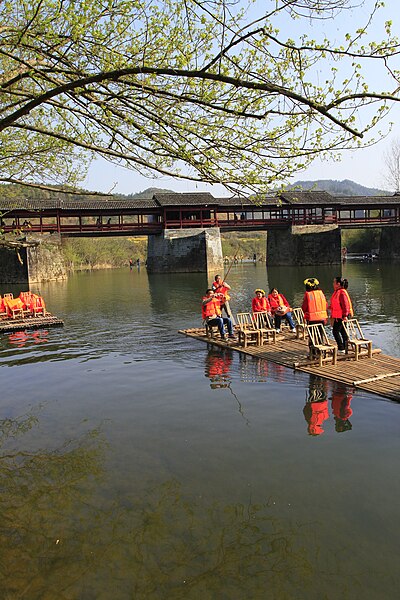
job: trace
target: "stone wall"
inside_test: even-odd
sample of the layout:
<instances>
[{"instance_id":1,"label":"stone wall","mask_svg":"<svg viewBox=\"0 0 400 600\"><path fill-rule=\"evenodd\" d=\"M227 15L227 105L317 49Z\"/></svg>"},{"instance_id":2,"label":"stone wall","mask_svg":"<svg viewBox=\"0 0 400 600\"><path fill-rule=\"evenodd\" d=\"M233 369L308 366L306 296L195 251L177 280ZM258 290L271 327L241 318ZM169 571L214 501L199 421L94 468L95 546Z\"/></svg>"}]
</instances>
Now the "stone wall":
<instances>
[{"instance_id":1,"label":"stone wall","mask_svg":"<svg viewBox=\"0 0 400 600\"><path fill-rule=\"evenodd\" d=\"M147 269L149 273L163 272L168 273L201 272L217 271L222 269L223 261L221 241L219 228L204 229L166 230L160 235L148 236L148 248Z\"/></svg>"},{"instance_id":2,"label":"stone wall","mask_svg":"<svg viewBox=\"0 0 400 600\"><path fill-rule=\"evenodd\" d=\"M12 248L4 247L0 248L0 282L8 284L17 283L22 283L28 286L33 283L67 278L67 272L66 267L61 249L61 241L59 236L54 235L46 236L31 236L20 242L19 248Z\"/></svg>"},{"instance_id":3,"label":"stone wall","mask_svg":"<svg viewBox=\"0 0 400 600\"><path fill-rule=\"evenodd\" d=\"M313 265L336 264L341 262L341 231L336 225L331 226L309 226L295 227L283 229L276 229L268 231L267 242L267 265L275 266L294 265Z\"/></svg>"},{"instance_id":4,"label":"stone wall","mask_svg":"<svg viewBox=\"0 0 400 600\"><path fill-rule=\"evenodd\" d=\"M400 259L400 227L382 227L380 241L379 258L385 260L396 260Z\"/></svg>"},{"instance_id":5,"label":"stone wall","mask_svg":"<svg viewBox=\"0 0 400 600\"><path fill-rule=\"evenodd\" d=\"M28 269L26 248L21 247L19 248L10 248L1 246L0 249L0 283L11 284L17 284L21 283L27 285L28 283Z\"/></svg>"}]
</instances>

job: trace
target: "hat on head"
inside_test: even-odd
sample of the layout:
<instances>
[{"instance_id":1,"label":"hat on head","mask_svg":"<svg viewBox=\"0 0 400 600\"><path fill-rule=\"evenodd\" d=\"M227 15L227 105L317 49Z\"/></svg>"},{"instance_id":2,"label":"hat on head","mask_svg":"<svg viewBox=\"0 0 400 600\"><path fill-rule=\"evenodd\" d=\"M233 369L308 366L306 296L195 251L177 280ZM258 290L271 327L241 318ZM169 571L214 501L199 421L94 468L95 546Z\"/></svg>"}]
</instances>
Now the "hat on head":
<instances>
[{"instance_id":1,"label":"hat on head","mask_svg":"<svg viewBox=\"0 0 400 600\"><path fill-rule=\"evenodd\" d=\"M319 283L318 279L314 278L315 277L311 277L304 280L304 285L312 287L315 287L320 284Z\"/></svg>"},{"instance_id":2,"label":"hat on head","mask_svg":"<svg viewBox=\"0 0 400 600\"><path fill-rule=\"evenodd\" d=\"M258 293L259 292L263 294L264 295L265 295L265 291L263 289L259 288L257 288L254 293Z\"/></svg>"}]
</instances>

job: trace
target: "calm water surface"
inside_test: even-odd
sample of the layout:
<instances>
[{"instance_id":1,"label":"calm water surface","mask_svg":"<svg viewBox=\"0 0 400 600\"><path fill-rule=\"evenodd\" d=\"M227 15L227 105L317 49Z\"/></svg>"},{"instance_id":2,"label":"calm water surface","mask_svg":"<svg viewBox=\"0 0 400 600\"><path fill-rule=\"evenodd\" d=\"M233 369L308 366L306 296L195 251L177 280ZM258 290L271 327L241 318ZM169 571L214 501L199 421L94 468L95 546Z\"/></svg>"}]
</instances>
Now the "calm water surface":
<instances>
[{"instance_id":1,"label":"calm water surface","mask_svg":"<svg viewBox=\"0 0 400 600\"><path fill-rule=\"evenodd\" d=\"M64 283L49 283L40 287L51 311L65 320L65 328L0 337L0 442L1 446L0 597L7 599L51 600L210 599L214 600L395 599L399 590L400 405L384 399L227 351L211 350L204 344L177 334L179 328L200 325L200 299L207 285L206 275L149 275L142 271L117 270L75 275ZM363 330L386 352L400 357L400 269L396 266L348 262L343 268ZM266 269L262 266L240 265L231 270L229 280L234 290L231 305L235 312L249 308L254 288L277 286L295 306L301 304L304 277L317 276L328 294L336 269ZM319 399L320 414L310 415L308 399Z\"/></svg>"}]
</instances>

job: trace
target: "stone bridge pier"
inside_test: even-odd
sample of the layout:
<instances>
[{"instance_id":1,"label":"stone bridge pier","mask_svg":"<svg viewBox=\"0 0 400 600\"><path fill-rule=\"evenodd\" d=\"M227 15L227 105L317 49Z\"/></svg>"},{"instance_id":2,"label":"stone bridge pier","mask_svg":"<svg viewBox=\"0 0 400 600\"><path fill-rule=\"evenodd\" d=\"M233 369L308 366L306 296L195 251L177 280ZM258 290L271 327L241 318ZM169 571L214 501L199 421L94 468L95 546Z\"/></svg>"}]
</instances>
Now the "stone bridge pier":
<instances>
[{"instance_id":1,"label":"stone bridge pier","mask_svg":"<svg viewBox=\"0 0 400 600\"><path fill-rule=\"evenodd\" d=\"M296 265L317 265L340 264L341 260L341 230L335 225L322 226L312 225L305 226L295 226L283 229L277 229L269 230L267 236L267 265L273 266Z\"/></svg>"},{"instance_id":2,"label":"stone bridge pier","mask_svg":"<svg viewBox=\"0 0 400 600\"><path fill-rule=\"evenodd\" d=\"M400 260L400 227L394 226L389 227L382 227L381 232L379 254L379 259L390 260Z\"/></svg>"},{"instance_id":3,"label":"stone bridge pier","mask_svg":"<svg viewBox=\"0 0 400 600\"><path fill-rule=\"evenodd\" d=\"M158 235L149 236L148 241L147 269L149 273L162 273L217 272L223 269L223 259L220 232L219 228L194 229L177 230L169 229Z\"/></svg>"}]
</instances>

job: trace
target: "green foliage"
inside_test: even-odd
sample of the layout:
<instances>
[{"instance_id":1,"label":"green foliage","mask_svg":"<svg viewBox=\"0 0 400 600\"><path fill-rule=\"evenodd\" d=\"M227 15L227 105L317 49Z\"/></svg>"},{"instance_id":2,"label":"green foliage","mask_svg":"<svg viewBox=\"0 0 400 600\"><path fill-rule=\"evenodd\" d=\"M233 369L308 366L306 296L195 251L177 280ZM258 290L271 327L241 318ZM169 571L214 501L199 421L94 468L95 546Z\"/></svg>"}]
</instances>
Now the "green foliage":
<instances>
[{"instance_id":1,"label":"green foliage","mask_svg":"<svg viewBox=\"0 0 400 600\"><path fill-rule=\"evenodd\" d=\"M362 254L369 253L373 250L379 248L380 242L381 228L370 228L368 229L344 230L342 232L342 245L347 247L348 251L352 253L360 253Z\"/></svg>"},{"instance_id":2,"label":"green foliage","mask_svg":"<svg viewBox=\"0 0 400 600\"><path fill-rule=\"evenodd\" d=\"M241 258L246 259L253 259L253 255L256 254L258 260L265 259L266 255L266 232L256 233L258 232L231 232L221 234L222 248L223 256L232 259L236 256L240 260Z\"/></svg>"},{"instance_id":3,"label":"green foliage","mask_svg":"<svg viewBox=\"0 0 400 600\"><path fill-rule=\"evenodd\" d=\"M223 184L228 190L266 193L273 184L285 183L293 173L308 166L317 157L374 142L369 134L399 99L397 60L398 40L391 34L391 21L386 21L383 40L373 39L368 30L382 6L378 1L363 0L362 22L347 20L348 31L337 27L335 43L324 36L324 28L312 28L315 19L337 16L353 3L349 0L318 0L251 2L216 0L163 0L98 0L92 3L87 0L6 0L0 13L0 181L30 184L75 184L81 180L92 157L97 155L148 176L158 174Z\"/></svg>"},{"instance_id":4,"label":"green foliage","mask_svg":"<svg viewBox=\"0 0 400 600\"><path fill-rule=\"evenodd\" d=\"M147 238L134 238L114 237L105 239L79 238L69 238L63 241L63 252L69 269L73 270L112 267L120 267L127 266L131 257L134 261L138 258L144 263L147 257Z\"/></svg>"}]
</instances>

